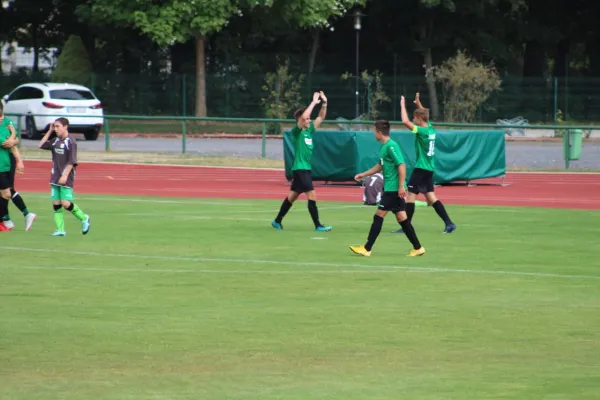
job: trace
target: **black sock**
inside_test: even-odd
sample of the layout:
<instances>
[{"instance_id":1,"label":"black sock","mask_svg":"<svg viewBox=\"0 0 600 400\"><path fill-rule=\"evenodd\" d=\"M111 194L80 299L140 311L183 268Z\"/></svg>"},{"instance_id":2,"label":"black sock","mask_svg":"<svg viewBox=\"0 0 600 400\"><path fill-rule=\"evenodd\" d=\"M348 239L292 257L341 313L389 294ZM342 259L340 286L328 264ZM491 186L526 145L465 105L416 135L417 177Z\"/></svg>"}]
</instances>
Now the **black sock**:
<instances>
[{"instance_id":1,"label":"black sock","mask_svg":"<svg viewBox=\"0 0 600 400\"><path fill-rule=\"evenodd\" d=\"M405 234L413 246L414 250L422 248L421 247L421 245L418 239L415 231L410 220L406 219L400 223Z\"/></svg>"},{"instance_id":2,"label":"black sock","mask_svg":"<svg viewBox=\"0 0 600 400\"><path fill-rule=\"evenodd\" d=\"M68 207L65 207L65 210L70 211L72 211L74 207L74 203L70 202Z\"/></svg>"},{"instance_id":3,"label":"black sock","mask_svg":"<svg viewBox=\"0 0 600 400\"><path fill-rule=\"evenodd\" d=\"M316 201L312 200L308 200L308 209L314 224L316 228L317 227L321 226L321 224L319 220L318 207L317 209Z\"/></svg>"},{"instance_id":4,"label":"black sock","mask_svg":"<svg viewBox=\"0 0 600 400\"><path fill-rule=\"evenodd\" d=\"M14 188L11 188L11 195L12 201L14 204L25 216L29 214L29 212L22 198L19 193L14 190Z\"/></svg>"},{"instance_id":5,"label":"black sock","mask_svg":"<svg viewBox=\"0 0 600 400\"><path fill-rule=\"evenodd\" d=\"M411 203L407 202L405 205L405 210L409 221L411 221L415 211L415 203Z\"/></svg>"},{"instance_id":6,"label":"black sock","mask_svg":"<svg viewBox=\"0 0 600 400\"><path fill-rule=\"evenodd\" d=\"M5 221L8 216L8 208L9 200L5 199L2 196L0 199L0 221Z\"/></svg>"},{"instance_id":7,"label":"black sock","mask_svg":"<svg viewBox=\"0 0 600 400\"><path fill-rule=\"evenodd\" d=\"M280 208L280 210L275 220L276 222L280 224L285 216L293 205L294 204L290 202L286 196Z\"/></svg>"},{"instance_id":8,"label":"black sock","mask_svg":"<svg viewBox=\"0 0 600 400\"><path fill-rule=\"evenodd\" d=\"M447 213L443 204L439 200L432 204L434 209L438 215L445 223L447 225L452 223Z\"/></svg>"},{"instance_id":9,"label":"black sock","mask_svg":"<svg viewBox=\"0 0 600 400\"><path fill-rule=\"evenodd\" d=\"M381 231L384 219L376 214L373 218L373 222L370 229L367 242L364 247L367 251L371 251L374 244Z\"/></svg>"}]
</instances>

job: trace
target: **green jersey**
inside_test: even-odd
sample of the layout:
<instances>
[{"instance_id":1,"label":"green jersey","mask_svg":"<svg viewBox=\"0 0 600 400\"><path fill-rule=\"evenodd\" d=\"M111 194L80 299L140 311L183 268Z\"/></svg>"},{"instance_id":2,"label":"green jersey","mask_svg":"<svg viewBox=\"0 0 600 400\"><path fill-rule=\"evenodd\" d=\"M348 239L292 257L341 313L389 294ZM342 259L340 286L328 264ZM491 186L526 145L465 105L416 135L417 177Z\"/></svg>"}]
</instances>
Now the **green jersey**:
<instances>
[{"instance_id":1,"label":"green jersey","mask_svg":"<svg viewBox=\"0 0 600 400\"><path fill-rule=\"evenodd\" d=\"M295 153L292 171L299 170L311 170L312 165L313 140L312 135L316 129L312 121L307 129L301 129L296 125L291 131L293 144Z\"/></svg>"},{"instance_id":2,"label":"green jersey","mask_svg":"<svg viewBox=\"0 0 600 400\"><path fill-rule=\"evenodd\" d=\"M415 144L417 156L417 161L415 167L426 170L433 171L435 165L434 161L435 145L436 132L434 127L428 122L428 127L425 128L415 125L412 131L416 136Z\"/></svg>"},{"instance_id":3,"label":"green jersey","mask_svg":"<svg viewBox=\"0 0 600 400\"><path fill-rule=\"evenodd\" d=\"M10 160L11 151L10 149L6 149L0 146L0 172L9 172L11 168L11 158ZM8 127L13 125L12 121L5 117L0 123L0 144L7 140L11 136L11 132Z\"/></svg>"},{"instance_id":4,"label":"green jersey","mask_svg":"<svg viewBox=\"0 0 600 400\"><path fill-rule=\"evenodd\" d=\"M397 192L400 186L398 168L399 165L404 164L404 160L398 143L391 139L389 139L386 143L381 146L380 153L380 163L382 166L384 186L383 189L384 192Z\"/></svg>"}]
</instances>

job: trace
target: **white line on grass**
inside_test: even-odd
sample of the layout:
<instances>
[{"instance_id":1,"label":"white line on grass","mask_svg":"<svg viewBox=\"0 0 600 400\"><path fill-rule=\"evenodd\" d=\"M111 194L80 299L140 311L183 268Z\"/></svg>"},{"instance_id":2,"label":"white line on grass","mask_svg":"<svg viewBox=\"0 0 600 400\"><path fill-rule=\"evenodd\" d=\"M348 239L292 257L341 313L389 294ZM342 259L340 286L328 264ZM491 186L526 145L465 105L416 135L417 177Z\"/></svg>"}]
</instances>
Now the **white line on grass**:
<instances>
[{"instance_id":1,"label":"white line on grass","mask_svg":"<svg viewBox=\"0 0 600 400\"><path fill-rule=\"evenodd\" d=\"M220 270L198 269L176 269L172 270L166 269L136 269L126 268L122 269L116 268L101 268L79 267L58 267L36 266L6 266L3 268L23 269L46 270L86 271L113 272L120 272L139 273L143 272L160 273L173 273L178 274L182 273L221 274L295 274L303 275L316 274L351 274L388 273L396 273L402 271L389 269L375 270L362 270L358 269L346 270ZM430 272L428 271L420 271L417 270L409 272Z\"/></svg>"},{"instance_id":2,"label":"white line on grass","mask_svg":"<svg viewBox=\"0 0 600 400\"><path fill-rule=\"evenodd\" d=\"M186 200L164 199L166 200L148 198L150 199L111 197L108 194L106 198L96 197L89 197L81 194L80 199L86 201L121 202L145 203L154 204L187 204L225 206L237 207L238 206L253 206L257 203L232 203L230 199L226 199L230 202L220 202L215 199L211 201L202 200L202 198ZM493 209L494 212L515 213L519 214L524 213L532 214L538 212L545 212L549 210L548 208L535 208L528 206L501 206L479 205L475 204L471 205L457 205L453 204L452 207L469 207L478 208L482 210L489 209ZM49 196L43 196L27 195L27 198L44 199L49 199ZM279 201L276 199L255 199L257 202L262 201ZM357 205L351 207L361 208L362 207L368 207L357 201ZM590 216L600 216L600 213L589 212ZM565 211L579 211L577 210L565 209Z\"/></svg>"},{"instance_id":3,"label":"white line on grass","mask_svg":"<svg viewBox=\"0 0 600 400\"><path fill-rule=\"evenodd\" d=\"M81 200L88 201L98 201L129 202L141 203L164 204L187 204L208 205L231 206L252 206L256 204L242 203L220 202L215 200L209 201L204 201L200 199L193 201L193 199L187 200L175 200L143 199L129 198L109 197L103 198L82 196L78 196ZM49 196L29 196L28 194L27 198L45 199L49 200Z\"/></svg>"},{"instance_id":4,"label":"white line on grass","mask_svg":"<svg viewBox=\"0 0 600 400\"><path fill-rule=\"evenodd\" d=\"M444 268L405 266L373 265L342 263L312 262L301 262L270 260L250 259L220 258L188 257L129 254L102 253L94 252L72 251L53 249L46 249L12 246L0 246L0 249L17 251L76 255L121 258L146 259L173 261L182 261L200 263L206 262L221 263L259 264L276 265L314 267L357 268L355 269L385 270L383 269L425 272L454 273L489 274L494 275L522 276L560 278L573 279L600 279L600 275L577 275L546 273L513 271L495 270L476 270Z\"/></svg>"}]
</instances>

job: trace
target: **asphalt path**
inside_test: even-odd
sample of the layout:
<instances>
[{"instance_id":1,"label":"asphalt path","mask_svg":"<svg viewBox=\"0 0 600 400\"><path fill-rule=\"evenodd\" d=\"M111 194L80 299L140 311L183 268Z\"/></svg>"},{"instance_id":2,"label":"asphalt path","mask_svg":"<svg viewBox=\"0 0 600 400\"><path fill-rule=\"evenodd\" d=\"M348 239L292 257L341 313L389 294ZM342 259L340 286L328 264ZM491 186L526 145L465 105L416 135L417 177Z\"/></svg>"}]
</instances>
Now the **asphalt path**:
<instances>
[{"instance_id":1,"label":"asphalt path","mask_svg":"<svg viewBox=\"0 0 600 400\"><path fill-rule=\"evenodd\" d=\"M558 142L506 142L506 160L507 168L518 168L563 169L564 165L562 144ZM261 158L262 144L260 139L244 139L188 138L186 145L188 155L211 156L222 156L246 158ZM110 143L111 151L120 152L182 153L182 139L171 138L123 137L112 136ZM600 170L600 142L585 142L580 160L571 161L570 168L579 169ZM268 159L283 160L283 141L279 139L267 139L266 144L266 155ZM78 150L101 152L105 150L105 143L103 137L96 141L87 142L77 134ZM33 148L37 146L37 142L24 139L21 144L26 148Z\"/></svg>"}]
</instances>

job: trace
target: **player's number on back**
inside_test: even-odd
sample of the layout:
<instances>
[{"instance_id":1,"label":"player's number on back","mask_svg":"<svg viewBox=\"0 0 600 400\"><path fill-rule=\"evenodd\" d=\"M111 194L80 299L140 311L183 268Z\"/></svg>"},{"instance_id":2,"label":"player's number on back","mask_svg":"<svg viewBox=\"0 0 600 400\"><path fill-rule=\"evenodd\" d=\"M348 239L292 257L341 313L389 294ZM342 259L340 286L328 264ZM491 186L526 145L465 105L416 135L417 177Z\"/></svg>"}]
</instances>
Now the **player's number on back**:
<instances>
[{"instance_id":1,"label":"player's number on back","mask_svg":"<svg viewBox=\"0 0 600 400\"><path fill-rule=\"evenodd\" d=\"M435 148L435 143L434 141L430 141L429 144L428 153L427 151L427 156L430 157L434 156Z\"/></svg>"}]
</instances>

